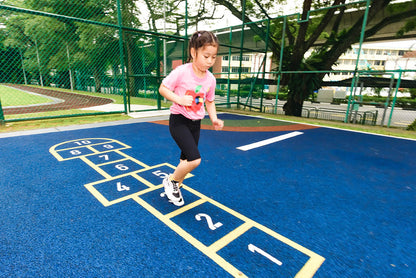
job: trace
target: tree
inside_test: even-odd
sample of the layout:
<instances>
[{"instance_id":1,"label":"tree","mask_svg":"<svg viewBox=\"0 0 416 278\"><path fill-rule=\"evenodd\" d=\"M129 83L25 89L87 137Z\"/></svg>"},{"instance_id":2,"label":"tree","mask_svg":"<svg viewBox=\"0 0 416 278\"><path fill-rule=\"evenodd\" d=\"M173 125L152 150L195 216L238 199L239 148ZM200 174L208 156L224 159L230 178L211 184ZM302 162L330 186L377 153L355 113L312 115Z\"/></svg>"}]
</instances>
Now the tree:
<instances>
[{"instance_id":1,"label":"tree","mask_svg":"<svg viewBox=\"0 0 416 278\"><path fill-rule=\"evenodd\" d=\"M163 32L162 27L161 29L162 24L158 24L158 21L166 21L166 31L171 34L180 35L181 32L185 30L185 21L186 15L183 11L185 0L166 0L162 1L158 0L143 0L149 13L149 17L147 19L147 24L150 30L156 32ZM217 6L211 6L209 0L201 0L199 1L195 1L192 4L188 3L187 26L197 29L200 22L207 20L214 20L221 19L215 16L217 10Z\"/></svg>"},{"instance_id":2,"label":"tree","mask_svg":"<svg viewBox=\"0 0 416 278\"><path fill-rule=\"evenodd\" d=\"M7 36L6 32L0 28L0 83L20 83L23 81L23 77L21 60L19 51L17 48L9 47L4 47L4 42Z\"/></svg>"},{"instance_id":3,"label":"tree","mask_svg":"<svg viewBox=\"0 0 416 278\"><path fill-rule=\"evenodd\" d=\"M62 16L40 16L27 13L17 13L9 12L5 24L8 35L4 45L20 49L24 55L25 68L35 76L39 76L40 82L48 85L53 77L58 86L70 87L69 72L72 66L80 74L89 76L83 80L93 80L96 91L101 92L103 80L111 69L116 74L121 64L119 48L119 30L105 25L106 24L118 24L117 0L108 1L92 0L81 1L77 0L9 0L10 4L29 10L45 12ZM124 17L128 27L135 28L140 26L138 9L128 0L120 0ZM104 24L89 24L67 18L72 17L94 21ZM130 49L128 42L126 49ZM57 80L57 76L64 77Z\"/></svg>"},{"instance_id":4,"label":"tree","mask_svg":"<svg viewBox=\"0 0 416 278\"><path fill-rule=\"evenodd\" d=\"M288 99L284 107L286 115L301 116L303 103L314 91L320 88L325 73L316 73L318 71L329 71L340 56L354 44L360 41L360 36L364 18L364 12L349 26L342 26L341 22L347 14L347 8L364 11L366 3L362 2L356 2L349 5L347 0L333 0L332 4L327 0L304 0L299 18L293 17L282 17L272 20L271 28L273 32L269 42L269 46L277 63L282 65L282 70L291 72L282 76L282 84L288 85ZM414 29L416 21L416 6L413 1L393 5L391 0L370 0L367 21L364 38L372 36L388 25L399 22L405 17L409 20L399 31L398 36ZM246 7L245 23L253 22L250 17L256 10L261 9L264 18L272 18L267 14L268 6L272 1L244 0L239 3L240 7L231 1L223 0L213 0L214 2L227 8L238 18L242 19L241 4L246 1ZM253 24L247 25L262 38L266 38L264 30ZM282 30L283 20L287 20L286 29ZM304 55L313 48L313 52L308 58ZM280 51L284 47L283 58L280 62ZM285 38L285 45L280 45L283 34ZM383 14L384 18L377 21L378 14ZM311 11L318 9L311 17ZM315 71L315 73L307 73L306 71Z\"/></svg>"}]
</instances>

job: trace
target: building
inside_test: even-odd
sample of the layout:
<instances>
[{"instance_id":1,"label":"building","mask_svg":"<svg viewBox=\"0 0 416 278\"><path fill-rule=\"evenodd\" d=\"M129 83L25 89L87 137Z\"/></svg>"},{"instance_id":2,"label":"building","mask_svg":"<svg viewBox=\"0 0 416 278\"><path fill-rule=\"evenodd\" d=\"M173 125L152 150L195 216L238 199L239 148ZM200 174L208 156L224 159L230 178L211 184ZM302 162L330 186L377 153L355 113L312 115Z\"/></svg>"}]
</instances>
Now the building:
<instances>
[{"instance_id":1,"label":"building","mask_svg":"<svg viewBox=\"0 0 416 278\"><path fill-rule=\"evenodd\" d=\"M358 70L364 70L385 71L401 69L409 69L409 65L401 64L404 66L400 68L398 63L407 52L409 52L409 47L405 44L398 43L392 44L375 43L373 44L363 44L361 48L360 59L358 65ZM352 48L339 57L338 61L333 67L333 71L340 71L331 73L325 77L324 81L336 81L351 78L356 66L358 53L359 49L359 45L353 45ZM414 65L412 69L415 69Z\"/></svg>"},{"instance_id":2,"label":"building","mask_svg":"<svg viewBox=\"0 0 416 278\"><path fill-rule=\"evenodd\" d=\"M219 74L215 74L217 78L232 79L239 79L240 57L240 53L236 53L231 55L225 55L218 57L216 63L213 68L213 72ZM241 79L250 78L256 76L259 78L263 78L263 73L264 69L263 62L265 53L246 53L241 56ZM268 53L267 55L265 73L266 71L265 78L268 79L272 76L268 72L272 71L272 67L271 58L272 54ZM236 89L238 85L232 84L230 89Z\"/></svg>"},{"instance_id":3,"label":"building","mask_svg":"<svg viewBox=\"0 0 416 278\"><path fill-rule=\"evenodd\" d=\"M415 70L415 71L411 72L405 72L402 74L402 78L405 79L416 80L416 56L416 51L409 51L404 53L404 55L394 59L390 57L386 60L385 66L386 70L403 69L411 70Z\"/></svg>"}]
</instances>

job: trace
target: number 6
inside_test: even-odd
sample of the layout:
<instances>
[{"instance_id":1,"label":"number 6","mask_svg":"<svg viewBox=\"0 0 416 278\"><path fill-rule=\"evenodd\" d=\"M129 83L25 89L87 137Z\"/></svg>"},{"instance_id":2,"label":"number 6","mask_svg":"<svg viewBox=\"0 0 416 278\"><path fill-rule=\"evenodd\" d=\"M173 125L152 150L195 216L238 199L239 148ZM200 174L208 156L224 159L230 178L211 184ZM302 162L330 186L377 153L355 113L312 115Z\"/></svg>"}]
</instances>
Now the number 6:
<instances>
[{"instance_id":1,"label":"number 6","mask_svg":"<svg viewBox=\"0 0 416 278\"><path fill-rule=\"evenodd\" d=\"M129 169L128 167L122 164L119 164L115 165L115 168L122 171L125 171Z\"/></svg>"}]
</instances>

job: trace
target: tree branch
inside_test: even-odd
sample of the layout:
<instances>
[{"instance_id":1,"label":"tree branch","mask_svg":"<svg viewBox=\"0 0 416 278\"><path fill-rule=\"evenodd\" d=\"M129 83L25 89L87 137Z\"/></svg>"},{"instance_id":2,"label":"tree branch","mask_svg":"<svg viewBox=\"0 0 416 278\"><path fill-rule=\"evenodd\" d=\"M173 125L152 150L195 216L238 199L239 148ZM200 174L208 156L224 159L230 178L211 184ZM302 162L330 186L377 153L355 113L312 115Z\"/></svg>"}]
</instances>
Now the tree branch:
<instances>
[{"instance_id":1,"label":"tree branch","mask_svg":"<svg viewBox=\"0 0 416 278\"><path fill-rule=\"evenodd\" d=\"M309 49L316 41L320 36L323 31L329 23L333 18L336 10L338 9L334 8L331 8L333 9L328 10L324 16L320 23L308 40L306 41L306 45L305 50ZM339 5L342 0L335 0L332 6L336 6ZM340 20L341 17L342 19L342 15L338 15L336 20Z\"/></svg>"},{"instance_id":2,"label":"tree branch","mask_svg":"<svg viewBox=\"0 0 416 278\"><path fill-rule=\"evenodd\" d=\"M235 16L241 20L243 15L241 11L236 8L234 4L225 0L213 0L213 2L214 2L225 7ZM254 32L262 39L265 41L267 39L267 35L263 28L258 27L256 24L248 24L247 26ZM269 38L269 44L271 49L279 49L280 47L275 41ZM253 22L246 14L244 23L249 23Z\"/></svg>"}]
</instances>

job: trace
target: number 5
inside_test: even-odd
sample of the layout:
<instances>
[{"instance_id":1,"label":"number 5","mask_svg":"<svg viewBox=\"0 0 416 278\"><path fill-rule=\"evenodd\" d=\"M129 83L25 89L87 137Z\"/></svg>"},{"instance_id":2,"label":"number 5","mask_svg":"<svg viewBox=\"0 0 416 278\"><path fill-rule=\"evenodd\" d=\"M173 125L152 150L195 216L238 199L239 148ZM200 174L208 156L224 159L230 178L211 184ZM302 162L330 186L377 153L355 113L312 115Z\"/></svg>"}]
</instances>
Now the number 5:
<instances>
[{"instance_id":1,"label":"number 5","mask_svg":"<svg viewBox=\"0 0 416 278\"><path fill-rule=\"evenodd\" d=\"M159 171L161 170L158 170L151 173L163 179L169 176L167 175L169 174Z\"/></svg>"}]
</instances>

